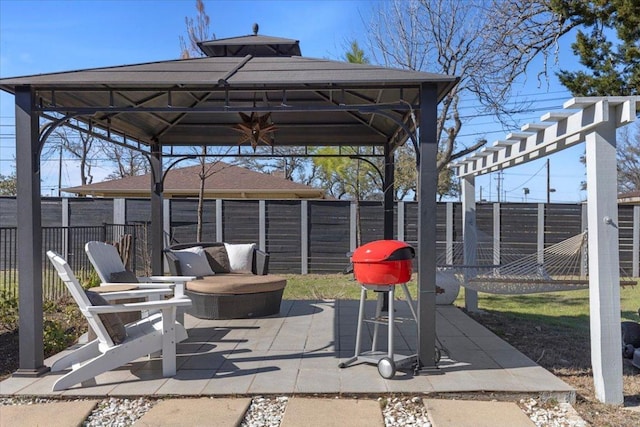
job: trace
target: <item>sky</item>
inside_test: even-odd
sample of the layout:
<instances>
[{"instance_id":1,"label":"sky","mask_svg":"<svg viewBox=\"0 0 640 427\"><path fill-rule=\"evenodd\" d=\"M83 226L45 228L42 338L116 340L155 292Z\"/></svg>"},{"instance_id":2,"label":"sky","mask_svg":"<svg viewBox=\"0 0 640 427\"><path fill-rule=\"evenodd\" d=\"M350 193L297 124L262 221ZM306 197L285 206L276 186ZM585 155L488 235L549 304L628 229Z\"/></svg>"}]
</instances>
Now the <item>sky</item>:
<instances>
[{"instance_id":1,"label":"sky","mask_svg":"<svg viewBox=\"0 0 640 427\"><path fill-rule=\"evenodd\" d=\"M185 35L185 16L195 17L195 0L0 0L0 77L8 77L175 59L180 55L179 35ZM351 40L358 40L361 47L367 47L366 24L370 19L377 0L242 1L205 0L205 8L211 19L211 28L217 39L251 34L253 23L259 23L259 34L299 40L303 56L342 60ZM513 88L522 100L526 99L532 102L533 111L513 117L519 125L515 128L505 129L491 118L478 114L477 103L472 100L461 103L461 114L466 119L459 138L459 146L469 146L482 136L491 143L528 122L536 122L547 112L561 109L563 102L572 97L558 82L553 74L559 67L556 63L551 66L551 79L540 85L535 77L542 62L537 61L531 73ZM507 170L500 176L495 173L476 178L476 199L498 200L498 181L501 186L500 197L502 201L523 202L545 202L547 197L546 160L539 160ZM580 188L580 183L585 177L585 169L578 159L584 152L583 143L550 157L551 202L580 202L587 196ZM12 95L0 91L0 174L9 175L13 171L15 155L14 102ZM57 195L59 162L56 156L51 160L42 162L42 192L46 195ZM65 159L62 163L62 188L80 184L76 161ZM574 61L569 46L574 38L569 34L559 46L563 69ZM94 183L101 180L112 171L107 166L94 169ZM525 200L524 187L530 190Z\"/></svg>"}]
</instances>

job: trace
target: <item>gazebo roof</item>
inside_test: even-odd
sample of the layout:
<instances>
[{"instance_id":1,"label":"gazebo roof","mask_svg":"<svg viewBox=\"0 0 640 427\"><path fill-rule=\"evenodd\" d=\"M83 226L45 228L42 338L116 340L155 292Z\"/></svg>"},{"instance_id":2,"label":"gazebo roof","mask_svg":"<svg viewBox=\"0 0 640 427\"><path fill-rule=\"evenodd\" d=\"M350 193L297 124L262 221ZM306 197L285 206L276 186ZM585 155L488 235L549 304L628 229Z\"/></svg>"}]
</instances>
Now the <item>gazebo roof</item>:
<instances>
[{"instance_id":1,"label":"gazebo roof","mask_svg":"<svg viewBox=\"0 0 640 427\"><path fill-rule=\"evenodd\" d=\"M450 76L329 60L305 58L292 53L298 44L293 40L251 35L243 37L205 42L201 43L202 51L227 55L190 59L175 60L0 79L0 89L14 94L18 86L30 85L35 91L38 107L46 118L58 119L61 113L75 118L108 135L113 140L144 148L157 142L163 146L237 146L241 136L235 128L241 121L239 113L271 113L270 122L277 128L270 136L273 147L346 145L355 146L379 146L389 143L395 145L403 143L408 137L407 130L415 128L411 116L419 106L420 86L424 83L435 84L438 102L459 80ZM243 56L232 56L241 52L236 49L248 52Z\"/></svg>"},{"instance_id":2,"label":"gazebo roof","mask_svg":"<svg viewBox=\"0 0 640 427\"><path fill-rule=\"evenodd\" d=\"M221 39L199 42L198 45L204 54L210 57L233 56L244 56L248 54L256 56L301 56L301 52L298 40L267 36L254 34L246 36Z\"/></svg>"}]
</instances>

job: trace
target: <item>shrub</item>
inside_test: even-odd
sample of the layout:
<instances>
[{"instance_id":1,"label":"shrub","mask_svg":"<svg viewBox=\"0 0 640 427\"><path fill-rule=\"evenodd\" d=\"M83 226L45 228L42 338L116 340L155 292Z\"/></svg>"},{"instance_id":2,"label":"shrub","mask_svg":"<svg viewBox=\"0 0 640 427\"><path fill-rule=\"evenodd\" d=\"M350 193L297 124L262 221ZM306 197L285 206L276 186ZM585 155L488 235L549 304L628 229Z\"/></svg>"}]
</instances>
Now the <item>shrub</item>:
<instances>
[{"instance_id":1,"label":"shrub","mask_svg":"<svg viewBox=\"0 0 640 427\"><path fill-rule=\"evenodd\" d=\"M5 289L0 292L0 330L5 331L12 331L17 329L19 320L18 311L18 297L10 295Z\"/></svg>"}]
</instances>

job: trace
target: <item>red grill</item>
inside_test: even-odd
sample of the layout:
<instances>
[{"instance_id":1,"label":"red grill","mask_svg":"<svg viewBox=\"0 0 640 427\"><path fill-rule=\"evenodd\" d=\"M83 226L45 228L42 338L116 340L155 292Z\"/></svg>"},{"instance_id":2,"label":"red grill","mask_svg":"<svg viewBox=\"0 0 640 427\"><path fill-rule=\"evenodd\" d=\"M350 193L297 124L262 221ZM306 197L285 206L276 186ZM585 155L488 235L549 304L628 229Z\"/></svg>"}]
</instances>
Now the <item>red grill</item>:
<instances>
[{"instance_id":1,"label":"red grill","mask_svg":"<svg viewBox=\"0 0 640 427\"><path fill-rule=\"evenodd\" d=\"M357 248L354 252L351 258L353 265L355 279L362 284L371 285L391 285L407 283L411 279L412 271L412 260L415 256L414 248L404 242L395 240L379 240L368 243Z\"/></svg>"}]
</instances>

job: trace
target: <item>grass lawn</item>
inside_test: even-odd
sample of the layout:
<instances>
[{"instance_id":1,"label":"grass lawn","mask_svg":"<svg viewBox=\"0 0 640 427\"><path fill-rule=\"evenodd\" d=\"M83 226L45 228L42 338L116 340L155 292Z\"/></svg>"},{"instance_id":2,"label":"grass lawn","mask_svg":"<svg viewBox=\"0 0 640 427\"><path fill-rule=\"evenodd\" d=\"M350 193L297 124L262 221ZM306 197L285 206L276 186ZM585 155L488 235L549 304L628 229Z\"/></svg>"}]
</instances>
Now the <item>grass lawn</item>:
<instances>
[{"instance_id":1,"label":"grass lawn","mask_svg":"<svg viewBox=\"0 0 640 427\"><path fill-rule=\"evenodd\" d=\"M483 310L499 312L506 315L510 315L551 325L565 326L576 329L589 331L589 290L583 290L520 295L499 295L483 293L479 293L479 308ZM308 275L286 275L288 282L283 299L359 299L360 293L360 285L354 280L352 275L333 274L325 275L312 274ZM628 320L639 321L638 310L640 306L640 288L628 286L621 289L621 312L622 320ZM454 304L464 308L464 288ZM409 285L412 296L417 297L415 277ZM403 296L400 291L397 296Z\"/></svg>"}]
</instances>

